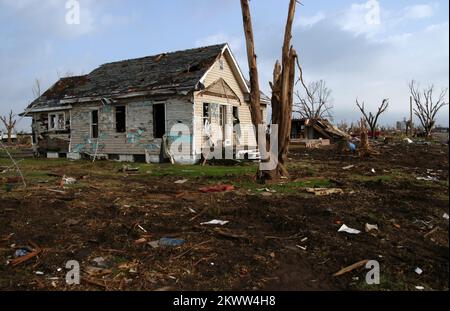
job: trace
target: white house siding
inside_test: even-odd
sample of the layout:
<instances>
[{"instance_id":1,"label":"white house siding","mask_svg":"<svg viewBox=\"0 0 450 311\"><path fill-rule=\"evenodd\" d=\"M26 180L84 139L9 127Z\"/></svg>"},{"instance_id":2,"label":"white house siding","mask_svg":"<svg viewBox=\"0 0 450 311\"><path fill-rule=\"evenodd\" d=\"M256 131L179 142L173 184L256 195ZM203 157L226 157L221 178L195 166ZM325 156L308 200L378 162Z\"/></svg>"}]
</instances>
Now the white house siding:
<instances>
[{"instance_id":1,"label":"white house siding","mask_svg":"<svg viewBox=\"0 0 450 311\"><path fill-rule=\"evenodd\" d=\"M195 152L198 157L201 153L202 146L207 140L204 132L203 119L203 103L226 105L227 107L227 123L232 125L232 118L233 106L238 107L239 118L241 127L246 127L251 129L252 123L249 103L245 101L242 89L238 82L237 74L230 64L231 64L231 59L225 54L219 59L218 59L206 76L204 82L206 88L221 78L229 85L239 99L237 100L224 97L220 97L202 94L202 92L195 92L194 96L195 106L194 110L195 118ZM256 146L256 139L253 131L249 130L249 135L239 144L252 147ZM266 107L262 106L264 117L264 121L267 116ZM219 120L217 118L212 118L212 123L216 125ZM231 138L232 133L228 132L226 139Z\"/></svg>"},{"instance_id":2,"label":"white house siding","mask_svg":"<svg viewBox=\"0 0 450 311\"><path fill-rule=\"evenodd\" d=\"M184 98L172 98L167 100L161 100L155 101L146 99L124 102L120 102L114 105L107 105L105 106L100 103L80 104L74 106L72 110L71 123L71 153L83 153L106 155L110 154L123 155L146 155L150 157L152 162L158 162L161 151L162 139L155 139L153 136L153 104L165 104L166 110L166 134L168 135L171 128L174 124L181 123L185 124L192 130L193 104ZM126 106L126 133L117 133L115 127L115 106ZM98 138L91 138L91 112L98 109L99 123L99 133ZM188 137L184 137L185 140L192 141L192 134ZM189 149L185 154L190 155Z\"/></svg>"}]
</instances>

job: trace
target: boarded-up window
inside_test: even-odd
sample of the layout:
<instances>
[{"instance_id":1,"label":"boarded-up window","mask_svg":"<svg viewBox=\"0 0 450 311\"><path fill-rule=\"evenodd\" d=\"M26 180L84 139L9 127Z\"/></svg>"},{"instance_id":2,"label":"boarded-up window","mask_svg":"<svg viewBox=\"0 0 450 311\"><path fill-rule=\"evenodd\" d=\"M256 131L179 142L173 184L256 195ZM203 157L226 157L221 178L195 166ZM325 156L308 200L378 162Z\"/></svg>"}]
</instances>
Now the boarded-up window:
<instances>
[{"instance_id":1,"label":"boarded-up window","mask_svg":"<svg viewBox=\"0 0 450 311\"><path fill-rule=\"evenodd\" d=\"M91 138L98 138L98 110L95 110L91 112Z\"/></svg>"},{"instance_id":2,"label":"boarded-up window","mask_svg":"<svg viewBox=\"0 0 450 311\"><path fill-rule=\"evenodd\" d=\"M116 115L115 113L116 119L116 132L119 133L125 133L126 131L126 110L125 106L118 106L114 109L116 110Z\"/></svg>"},{"instance_id":3,"label":"boarded-up window","mask_svg":"<svg viewBox=\"0 0 450 311\"><path fill-rule=\"evenodd\" d=\"M165 104L154 104L153 107L153 120L154 138L164 138L162 137L166 134L166 130L165 109Z\"/></svg>"}]
</instances>

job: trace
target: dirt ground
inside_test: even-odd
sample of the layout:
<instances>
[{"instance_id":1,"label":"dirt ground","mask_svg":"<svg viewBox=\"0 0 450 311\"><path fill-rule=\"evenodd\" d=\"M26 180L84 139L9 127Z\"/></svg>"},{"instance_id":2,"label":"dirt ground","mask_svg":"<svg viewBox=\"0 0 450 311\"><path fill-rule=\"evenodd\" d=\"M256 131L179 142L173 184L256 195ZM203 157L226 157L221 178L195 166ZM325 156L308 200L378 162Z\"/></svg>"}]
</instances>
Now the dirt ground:
<instances>
[{"instance_id":1,"label":"dirt ground","mask_svg":"<svg viewBox=\"0 0 450 311\"><path fill-rule=\"evenodd\" d=\"M448 173L448 146L439 145L409 144L399 142L375 147L379 154L363 161L353 155L340 155L331 147L319 149L291 148L289 169L292 178L276 184L258 185L253 180L256 164L193 166L131 164L138 172L121 172L122 163L34 159L19 161L27 183L26 189L19 183L14 184L15 172L7 169L11 164L7 158L0 161L0 223L0 290L417 290L420 285L426 290L448 290L449 261L448 220L442 217L449 212ZM368 270L363 266L336 278L333 274L340 270L362 260L377 260L380 265L381 285L368 285L365 280ZM81 285L66 285L66 262L70 260L78 260L81 270ZM38 247L42 250L38 255L16 266L11 266L17 249L26 249L30 251ZM236 190L223 193L201 193L198 188L217 184L233 184ZM317 196L306 191L307 187L340 188L344 194ZM148 243L166 237L184 239L183 245L154 247ZM63 174L77 179L76 184L60 187ZM337 231L343 225L360 230L361 234L350 234ZM214 219L230 221L224 225L200 225ZM379 230L365 232L365 223L378 225ZM423 270L420 275L415 272L416 268ZM174 183L185 178L186 183Z\"/></svg>"}]
</instances>

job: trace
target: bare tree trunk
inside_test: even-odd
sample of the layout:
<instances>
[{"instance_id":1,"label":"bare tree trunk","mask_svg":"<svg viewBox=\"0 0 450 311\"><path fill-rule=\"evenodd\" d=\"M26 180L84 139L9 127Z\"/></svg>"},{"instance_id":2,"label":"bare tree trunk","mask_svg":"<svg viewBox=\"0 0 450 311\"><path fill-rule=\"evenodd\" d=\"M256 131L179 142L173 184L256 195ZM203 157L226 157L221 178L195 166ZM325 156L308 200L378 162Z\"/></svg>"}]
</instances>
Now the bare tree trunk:
<instances>
[{"instance_id":1,"label":"bare tree trunk","mask_svg":"<svg viewBox=\"0 0 450 311\"><path fill-rule=\"evenodd\" d=\"M254 37L251 17L249 5L248 0L241 0L241 4L243 16L243 21L246 41L247 51L247 55L249 67L250 80L251 88L250 92L251 112L252 122L255 126L257 132L257 126L262 123L262 116L260 106L260 89L258 72L257 63L257 57L255 52Z\"/></svg>"},{"instance_id":2,"label":"bare tree trunk","mask_svg":"<svg viewBox=\"0 0 450 311\"><path fill-rule=\"evenodd\" d=\"M289 175L285 165L289 148L290 140L292 111L295 80L295 67L297 58L297 54L295 50L291 45L292 33L292 27L295 14L296 0L290 0L289 10L286 24L284 40L282 51L282 60L281 64L277 61L274 68L273 81L271 84L272 90L272 124L278 125L278 163L276 168L270 171L258 171L258 177L260 180L275 179L282 177L288 177ZM252 97L259 98L259 84L257 76L258 73L257 68L252 27L248 0L241 0L245 32L246 36L247 50L250 72ZM256 125L261 123L255 123L261 120L258 116L254 116L256 108L260 114L259 102L255 103L254 98L252 98L252 122Z\"/></svg>"},{"instance_id":3,"label":"bare tree trunk","mask_svg":"<svg viewBox=\"0 0 450 311\"><path fill-rule=\"evenodd\" d=\"M7 141L8 145L11 145L12 143L12 133L15 127L17 121L15 120L14 119L14 115L12 110L11 109L8 119L6 116L0 117L0 121L2 121L7 132Z\"/></svg>"}]
</instances>

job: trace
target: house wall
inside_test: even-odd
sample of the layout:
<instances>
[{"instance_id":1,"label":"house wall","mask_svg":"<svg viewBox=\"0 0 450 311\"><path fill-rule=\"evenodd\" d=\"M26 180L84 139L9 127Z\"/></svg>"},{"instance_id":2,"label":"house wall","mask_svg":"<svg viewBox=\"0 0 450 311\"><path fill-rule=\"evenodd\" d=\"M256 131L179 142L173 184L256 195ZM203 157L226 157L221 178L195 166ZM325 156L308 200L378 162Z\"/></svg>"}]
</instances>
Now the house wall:
<instances>
[{"instance_id":1,"label":"house wall","mask_svg":"<svg viewBox=\"0 0 450 311\"><path fill-rule=\"evenodd\" d=\"M53 152L62 153L66 153L69 151L70 139L70 110L59 110L61 111L42 112L32 113L32 133L36 140L36 145L39 152L44 153L48 151ZM49 113L65 113L65 123L66 129L57 131L55 130L49 130Z\"/></svg>"},{"instance_id":2,"label":"house wall","mask_svg":"<svg viewBox=\"0 0 450 311\"><path fill-rule=\"evenodd\" d=\"M193 112L193 104L185 98L181 97L164 100L151 100L145 99L130 101L122 101L113 105L107 105L105 106L100 103L96 103L74 106L72 113L72 129L71 152L77 153L84 152L91 154L140 155L147 155L152 162L158 162L161 154L162 139L158 138L154 138L153 127L153 104L165 104L166 110L166 135L170 135L170 130L174 124L182 123L191 128ZM126 106L126 133L116 133L115 106ZM99 139L91 138L91 111L99 110ZM183 138L191 142L193 136L189 135ZM183 155L190 155L190 151L186 151Z\"/></svg>"},{"instance_id":3,"label":"house wall","mask_svg":"<svg viewBox=\"0 0 450 311\"><path fill-rule=\"evenodd\" d=\"M180 139L192 146L192 133L193 103L186 97L175 97L164 100L155 100L145 99L121 101L112 105L104 105L100 102L95 102L74 105L70 112L66 110L66 117L67 131L48 135L48 113L42 113L33 124L38 134L65 139L66 148L64 152L68 152L76 158L82 153L86 153L92 155L96 154L101 156L112 155L145 155L150 162L160 162L162 139L154 138L153 129L153 104L165 104L166 112L166 133L169 137L169 142ZM126 106L126 133L116 133L115 106ZM98 138L92 138L91 127L92 116L91 112L98 109L99 128ZM174 124L184 124L190 131L180 136L178 131L170 137L170 130ZM191 150L184 148L182 154L184 159L179 160L188 162L191 157Z\"/></svg>"},{"instance_id":4,"label":"house wall","mask_svg":"<svg viewBox=\"0 0 450 311\"><path fill-rule=\"evenodd\" d=\"M249 103L245 101L244 92L238 82L237 74L233 68L232 61L228 55L224 54L216 61L211 69L205 77L204 84L206 88L221 78L230 86L238 98L238 100L224 97L205 95L200 92L194 92L194 116L195 138L195 151L197 155L201 155L201 148L208 140L204 130L203 121L203 103L227 105L227 123L233 125L232 119L233 107L238 107L240 125L242 128L246 127L250 129L252 124L250 109ZM238 144L252 147L257 146L254 132L250 130L246 136ZM262 106L263 112L263 120L267 120L267 111L266 106ZM227 132L225 139L233 138L232 130ZM218 119L213 117L211 124L218 124Z\"/></svg>"}]
</instances>

